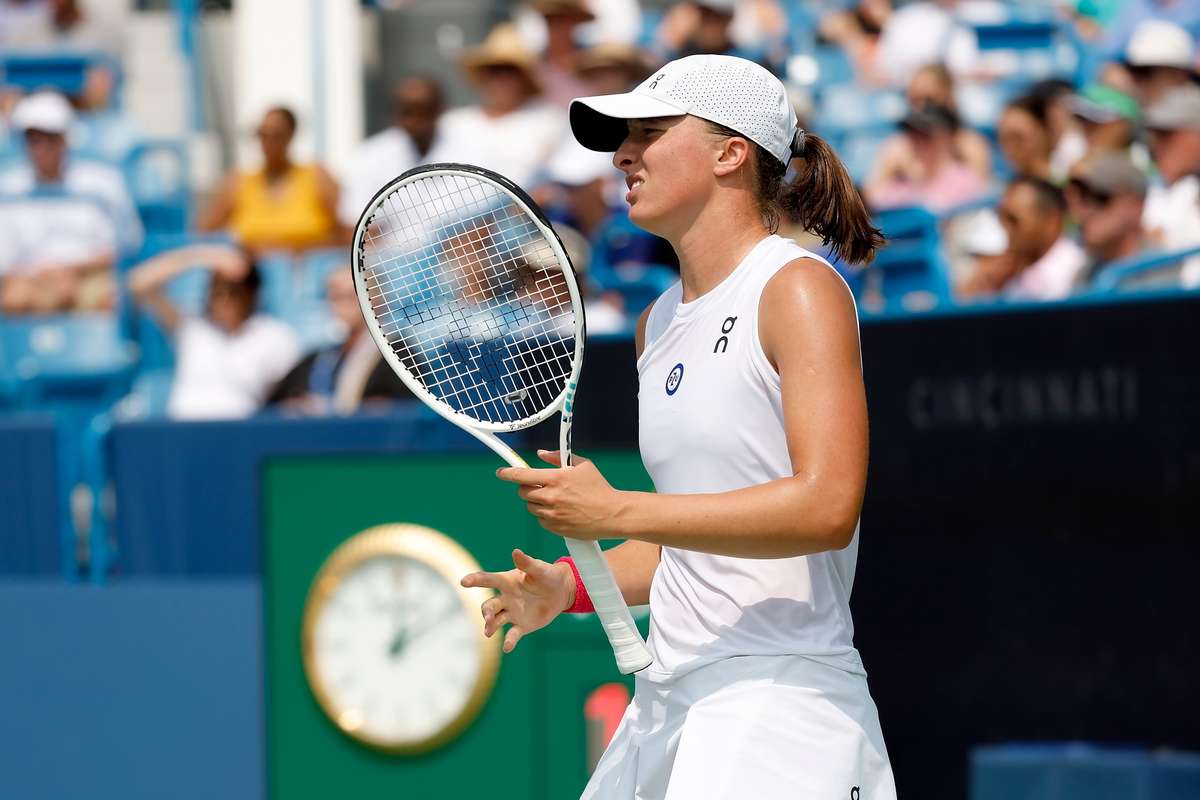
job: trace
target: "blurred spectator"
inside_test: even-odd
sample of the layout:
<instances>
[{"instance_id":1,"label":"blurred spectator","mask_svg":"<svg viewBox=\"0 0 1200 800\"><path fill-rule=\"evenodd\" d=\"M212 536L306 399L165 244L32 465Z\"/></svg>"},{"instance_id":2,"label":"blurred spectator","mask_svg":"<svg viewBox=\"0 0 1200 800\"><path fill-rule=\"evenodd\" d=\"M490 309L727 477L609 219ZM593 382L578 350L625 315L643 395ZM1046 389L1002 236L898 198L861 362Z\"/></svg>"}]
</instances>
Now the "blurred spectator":
<instances>
[{"instance_id":1,"label":"blurred spectator","mask_svg":"<svg viewBox=\"0 0 1200 800\"><path fill-rule=\"evenodd\" d=\"M1125 50L1139 26L1147 20L1155 19L1170 22L1187 30L1200 30L1200 4L1192 0L1125 0L1110 4L1114 11L1108 21L1100 48L1105 55L1115 59ZM1110 5L1103 0L1089 0L1089 2Z\"/></svg>"},{"instance_id":2,"label":"blurred spectator","mask_svg":"<svg viewBox=\"0 0 1200 800\"><path fill-rule=\"evenodd\" d=\"M1100 84L1092 84L1076 95L1071 104L1073 116L1079 125L1087 144L1087 153L1092 154L1106 150L1128 150L1134 143L1138 128L1140 113L1136 100L1131 96L1115 88Z\"/></svg>"},{"instance_id":3,"label":"blurred spectator","mask_svg":"<svg viewBox=\"0 0 1200 800\"><path fill-rule=\"evenodd\" d=\"M1173 88L1190 85L1196 80L1196 53L1193 38L1185 29L1164 20L1151 19L1143 22L1136 28L1126 49L1123 62L1132 79L1138 99L1143 107L1148 107Z\"/></svg>"},{"instance_id":4,"label":"blurred spectator","mask_svg":"<svg viewBox=\"0 0 1200 800\"><path fill-rule=\"evenodd\" d=\"M1073 112L1076 94L1072 84L1058 79L1048 79L1033 84L1025 93L1008 103L1001 115L997 129L997 141L1011 175L1029 175L1050 180L1057 184L1065 183L1071 167L1088 152L1088 142Z\"/></svg>"},{"instance_id":5,"label":"blurred spectator","mask_svg":"<svg viewBox=\"0 0 1200 800\"><path fill-rule=\"evenodd\" d=\"M256 311L261 281L259 271L247 252L227 246L198 245L168 251L134 268L129 275L129 288L136 302L147 309L174 338L176 367L167 413L177 419L247 418L260 408L272 387L290 370L300 356L298 339L286 324ZM205 316L186 316L164 295L164 288L174 277L199 266L212 271Z\"/></svg>"},{"instance_id":6,"label":"blurred spectator","mask_svg":"<svg viewBox=\"0 0 1200 800\"><path fill-rule=\"evenodd\" d=\"M12 199L35 195L78 200L74 203L57 203L54 214L39 213L33 204L6 203L0 209L13 233L5 237L5 254L2 260L10 262L6 271L4 306L11 312L109 308L115 299L111 266L121 253L133 252L142 244L142 227L120 171L106 165L69 157L66 135L74 116L67 99L54 92L39 92L22 99L13 110L12 125L24 135L26 160L0 173L0 196Z\"/></svg>"},{"instance_id":7,"label":"blurred spectator","mask_svg":"<svg viewBox=\"0 0 1200 800\"><path fill-rule=\"evenodd\" d=\"M1163 184L1152 186L1148 191L1143 222L1152 239L1166 249L1180 249L1200 244L1200 87L1188 85L1175 88L1162 95L1146 112L1145 123L1150 135L1150 147ZM1200 259L1192 258L1184 265L1183 282L1185 286L1200 285Z\"/></svg>"},{"instance_id":8,"label":"blurred spectator","mask_svg":"<svg viewBox=\"0 0 1200 800\"><path fill-rule=\"evenodd\" d=\"M952 118L952 146L955 161L972 169L981 179L988 180L992 177L990 147L985 137L961 124L954 106L953 79L943 65L929 65L917 71L906 90L910 109L919 110L938 107L948 110ZM889 176L905 176L915 163L916 157L911 148L911 137L899 134L889 138L882 146L876 160L869 183L878 184Z\"/></svg>"},{"instance_id":9,"label":"blurred spectator","mask_svg":"<svg viewBox=\"0 0 1200 800\"><path fill-rule=\"evenodd\" d=\"M970 299L995 296L1014 274L1013 259L1008 249L1007 233L995 214L988 208L950 221L945 242L956 296L962 299Z\"/></svg>"},{"instance_id":10,"label":"blurred spectator","mask_svg":"<svg viewBox=\"0 0 1200 800\"><path fill-rule=\"evenodd\" d=\"M367 204L387 181L426 161L438 138L438 122L444 106L441 86L436 79L426 76L413 76L400 80L393 92L393 122L391 126L365 140L360 146L349 171L350 177L339 201L339 219L344 226L352 229Z\"/></svg>"},{"instance_id":11,"label":"blurred spectator","mask_svg":"<svg viewBox=\"0 0 1200 800\"><path fill-rule=\"evenodd\" d=\"M651 48L655 56L663 62L695 54L723 54L747 58L779 71L779 65L787 55L780 49L786 29L786 20L776 3L771 0L694 0L674 3L663 16Z\"/></svg>"},{"instance_id":12,"label":"blurred spectator","mask_svg":"<svg viewBox=\"0 0 1200 800\"><path fill-rule=\"evenodd\" d=\"M565 129L566 115L560 110L538 100L541 90L535 60L512 25L506 23L496 27L479 46L467 52L462 61L468 76L480 92L481 105L450 110L441 119L439 140L429 155L430 162L464 162L491 169L507 177L519 186L528 187L559 143Z\"/></svg>"},{"instance_id":13,"label":"blurred spectator","mask_svg":"<svg viewBox=\"0 0 1200 800\"><path fill-rule=\"evenodd\" d=\"M580 26L596 18L583 0L534 0L531 5L545 20L547 36L546 48L541 57L538 72L546 101L565 110L571 100L589 93L575 71L575 62L579 52L576 34Z\"/></svg>"},{"instance_id":14,"label":"blurred spectator","mask_svg":"<svg viewBox=\"0 0 1200 800\"><path fill-rule=\"evenodd\" d=\"M876 73L890 79L892 85L899 88L907 85L917 70L930 63L943 63L956 78L972 77L976 71L978 59L978 44L974 31L957 20L955 13L957 0L918 1L905 4L888 15L884 21L876 59Z\"/></svg>"},{"instance_id":15,"label":"blurred spectator","mask_svg":"<svg viewBox=\"0 0 1200 800\"><path fill-rule=\"evenodd\" d=\"M74 119L72 108L62 94L43 90L23 98L14 108L11 120L12 127L24 134L27 161L0 172L0 195L13 196L48 190L74 195L91 197L100 201L110 215L117 232L119 245L126 252L133 252L141 245L143 234L141 223L121 172L105 164L69 157L67 135Z\"/></svg>"},{"instance_id":16,"label":"blurred spectator","mask_svg":"<svg viewBox=\"0 0 1200 800\"><path fill-rule=\"evenodd\" d=\"M118 66L124 49L121 28L102 16L85 12L77 0L48 0L41 2L13 3L9 1L0 13L0 49L72 51L93 53L98 52L110 55ZM105 108L110 106L117 79L113 66L98 64L89 69L78 99L80 106L86 108Z\"/></svg>"},{"instance_id":17,"label":"blurred spectator","mask_svg":"<svg viewBox=\"0 0 1200 800\"><path fill-rule=\"evenodd\" d=\"M112 269L117 249L116 233L110 218L99 205L83 198L64 196L0 200L0 302L0 312L7 314L29 314L111 310L116 302L116 284Z\"/></svg>"},{"instance_id":18,"label":"blurred spectator","mask_svg":"<svg viewBox=\"0 0 1200 800\"><path fill-rule=\"evenodd\" d=\"M891 0L861 0L851 8L833 10L823 15L818 24L820 37L840 48L853 66L857 80L861 84L875 86L891 85L891 76L880 72L877 65L877 59L883 24L892 12Z\"/></svg>"},{"instance_id":19,"label":"blurred spectator","mask_svg":"<svg viewBox=\"0 0 1200 800\"><path fill-rule=\"evenodd\" d=\"M290 159L289 150L297 125L296 117L288 108L276 107L266 112L256 132L261 147L263 163L259 169L251 171L235 170L226 176L216 196L198 218L197 230L206 232L229 229L242 245L256 251L276 249L297 251L343 243L347 238L336 218L338 203L338 185L320 164L297 164Z\"/></svg>"},{"instance_id":20,"label":"blurred spectator","mask_svg":"<svg viewBox=\"0 0 1200 800\"><path fill-rule=\"evenodd\" d=\"M382 358L368 331L356 294L350 269L337 269L330 274L326 282L328 303L333 313L345 327L347 333L343 342L311 352L302 358L272 390L267 400L268 405L279 405L304 414L352 414L363 404L385 405L398 399L414 399L407 387Z\"/></svg>"},{"instance_id":21,"label":"blurred spectator","mask_svg":"<svg viewBox=\"0 0 1200 800\"><path fill-rule=\"evenodd\" d=\"M1026 94L1040 110L1051 145L1051 152L1049 160L1050 175L1054 183L1061 184L1065 182L1072 166L1086 154L1088 148L1086 139L1072 113L1072 103L1075 96L1075 86L1066 80L1052 78L1039 81L1030 87Z\"/></svg>"},{"instance_id":22,"label":"blurred spectator","mask_svg":"<svg viewBox=\"0 0 1200 800\"><path fill-rule=\"evenodd\" d=\"M955 118L949 110L941 106L931 105L921 109L910 111L900 125L902 134L913 157L907 164L896 165L900 173L873 176L864 187L864 193L870 205L877 209L918 204L938 212L980 197L987 189L985 179L956 158L954 142Z\"/></svg>"},{"instance_id":23,"label":"blurred spectator","mask_svg":"<svg viewBox=\"0 0 1200 800\"><path fill-rule=\"evenodd\" d=\"M1045 180L1019 176L1007 188L998 207L999 220L1005 230L1013 273L1003 284L1000 291L1010 300L1057 300L1069 295L1087 261L1085 252L1066 235L1066 206L1062 191Z\"/></svg>"},{"instance_id":24,"label":"blurred spectator","mask_svg":"<svg viewBox=\"0 0 1200 800\"><path fill-rule=\"evenodd\" d=\"M613 167L611 155L586 149L571 135L566 135L558 149L548 162L546 172L549 183L534 198L550 207L561 207L566 222L587 237L591 237L614 210L625 208L624 197L626 190L623 173ZM576 62L576 70L584 85L586 95L601 95L625 92L649 75L650 67L644 54L633 46L609 43L596 46L581 53Z\"/></svg>"},{"instance_id":25,"label":"blurred spectator","mask_svg":"<svg viewBox=\"0 0 1200 800\"><path fill-rule=\"evenodd\" d=\"M1068 208L1079 224L1081 241L1088 257L1087 267L1080 271L1078 285L1085 286L1107 265L1135 255L1144 249L1146 242L1142 221L1147 185L1146 177L1125 152L1109 150L1090 155L1076 165L1066 189Z\"/></svg>"}]
</instances>

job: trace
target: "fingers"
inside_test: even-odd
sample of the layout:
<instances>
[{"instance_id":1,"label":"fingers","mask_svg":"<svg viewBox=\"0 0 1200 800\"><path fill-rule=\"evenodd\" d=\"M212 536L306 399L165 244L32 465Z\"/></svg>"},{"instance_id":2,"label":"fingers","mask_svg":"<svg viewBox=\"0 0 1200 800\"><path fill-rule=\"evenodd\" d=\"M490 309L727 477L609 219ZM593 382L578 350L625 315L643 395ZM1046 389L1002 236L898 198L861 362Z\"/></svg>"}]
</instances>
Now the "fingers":
<instances>
[{"instance_id":1,"label":"fingers","mask_svg":"<svg viewBox=\"0 0 1200 800\"><path fill-rule=\"evenodd\" d=\"M521 486L517 493L520 498L528 503L543 504L547 504L550 500L549 496L544 486Z\"/></svg>"},{"instance_id":2,"label":"fingers","mask_svg":"<svg viewBox=\"0 0 1200 800\"><path fill-rule=\"evenodd\" d=\"M537 453L540 459L545 462L557 466L561 466L561 451L555 450L542 450L538 449Z\"/></svg>"},{"instance_id":3,"label":"fingers","mask_svg":"<svg viewBox=\"0 0 1200 800\"><path fill-rule=\"evenodd\" d=\"M561 451L557 450L538 450L537 452L540 459L557 467L561 467ZM576 453L572 452L570 458L572 467L585 463L590 463L590 460Z\"/></svg>"},{"instance_id":4,"label":"fingers","mask_svg":"<svg viewBox=\"0 0 1200 800\"><path fill-rule=\"evenodd\" d=\"M465 576L460 580L460 584L465 588L480 587L501 590L505 587L505 577L502 573L475 572Z\"/></svg>"},{"instance_id":5,"label":"fingers","mask_svg":"<svg viewBox=\"0 0 1200 800\"><path fill-rule=\"evenodd\" d=\"M505 625L512 622L510 614L506 609L486 619L484 626L484 633L485 637L490 638Z\"/></svg>"},{"instance_id":6,"label":"fingers","mask_svg":"<svg viewBox=\"0 0 1200 800\"><path fill-rule=\"evenodd\" d=\"M514 549L512 554L514 565L531 577L538 580L544 579L552 570L552 566L546 562L540 560L529 556L519 549Z\"/></svg>"},{"instance_id":7,"label":"fingers","mask_svg":"<svg viewBox=\"0 0 1200 800\"><path fill-rule=\"evenodd\" d=\"M503 641L503 652L507 653L511 653L523 635L525 633L520 626L514 625L509 627Z\"/></svg>"},{"instance_id":8,"label":"fingers","mask_svg":"<svg viewBox=\"0 0 1200 800\"><path fill-rule=\"evenodd\" d=\"M542 486L551 485L557 477L557 471L550 469L540 469L513 467L506 467L497 470L497 477L508 482L529 486Z\"/></svg>"}]
</instances>

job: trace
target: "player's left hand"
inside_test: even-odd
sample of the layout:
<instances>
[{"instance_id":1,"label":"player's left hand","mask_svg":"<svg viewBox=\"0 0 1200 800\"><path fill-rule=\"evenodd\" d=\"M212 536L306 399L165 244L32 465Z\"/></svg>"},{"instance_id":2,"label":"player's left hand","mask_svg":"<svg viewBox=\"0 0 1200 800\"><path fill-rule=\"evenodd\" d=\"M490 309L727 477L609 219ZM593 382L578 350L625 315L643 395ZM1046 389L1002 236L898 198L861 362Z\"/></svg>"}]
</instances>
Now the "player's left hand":
<instances>
[{"instance_id":1,"label":"player's left hand","mask_svg":"<svg viewBox=\"0 0 1200 800\"><path fill-rule=\"evenodd\" d=\"M573 453L571 466L566 468L544 469L507 467L496 471L499 478L519 485L518 494L526 503L528 509L546 530L565 537L584 540L615 537L614 520L621 505L621 492L613 488L590 460ZM560 452L539 450L538 455L544 461L556 467L560 464Z\"/></svg>"}]
</instances>

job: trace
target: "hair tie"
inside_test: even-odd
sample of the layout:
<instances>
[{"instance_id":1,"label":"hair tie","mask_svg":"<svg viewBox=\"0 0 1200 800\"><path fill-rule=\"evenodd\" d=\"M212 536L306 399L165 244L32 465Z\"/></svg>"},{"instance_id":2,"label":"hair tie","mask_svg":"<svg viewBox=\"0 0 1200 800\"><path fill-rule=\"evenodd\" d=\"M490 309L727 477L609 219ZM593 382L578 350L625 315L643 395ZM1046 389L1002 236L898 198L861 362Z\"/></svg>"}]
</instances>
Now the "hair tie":
<instances>
[{"instance_id":1,"label":"hair tie","mask_svg":"<svg viewBox=\"0 0 1200 800\"><path fill-rule=\"evenodd\" d=\"M803 156L807 140L807 132L802 128L797 128L793 136L791 143L791 152L795 157Z\"/></svg>"}]
</instances>

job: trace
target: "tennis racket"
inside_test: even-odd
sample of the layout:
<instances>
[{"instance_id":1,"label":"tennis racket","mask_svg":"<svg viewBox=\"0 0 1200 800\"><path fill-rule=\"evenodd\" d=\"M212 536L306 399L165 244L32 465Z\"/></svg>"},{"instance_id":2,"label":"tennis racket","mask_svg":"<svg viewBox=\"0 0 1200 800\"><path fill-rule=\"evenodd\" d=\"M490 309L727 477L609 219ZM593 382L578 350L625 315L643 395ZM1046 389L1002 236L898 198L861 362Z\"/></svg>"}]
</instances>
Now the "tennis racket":
<instances>
[{"instance_id":1,"label":"tennis racket","mask_svg":"<svg viewBox=\"0 0 1200 800\"><path fill-rule=\"evenodd\" d=\"M360 217L354 234L352 267L357 295L370 331L384 358L409 389L434 411L478 439L513 467L529 465L496 434L527 429L561 410L560 445L562 465L570 465L573 402L582 365L585 335L583 306L571 261L539 208L519 187L500 175L475 166L445 163L422 166L405 172L378 192ZM596 541L565 540L608 637L621 673L628 674L647 667L652 660Z\"/></svg>"}]
</instances>

